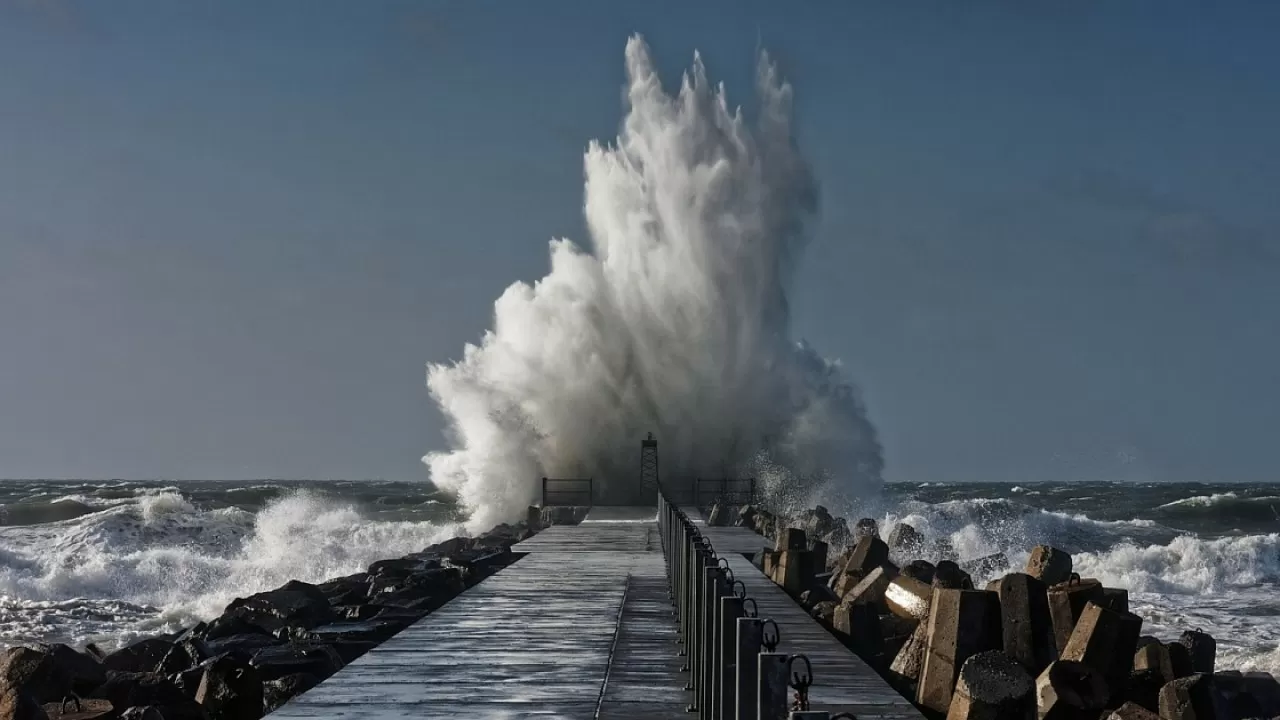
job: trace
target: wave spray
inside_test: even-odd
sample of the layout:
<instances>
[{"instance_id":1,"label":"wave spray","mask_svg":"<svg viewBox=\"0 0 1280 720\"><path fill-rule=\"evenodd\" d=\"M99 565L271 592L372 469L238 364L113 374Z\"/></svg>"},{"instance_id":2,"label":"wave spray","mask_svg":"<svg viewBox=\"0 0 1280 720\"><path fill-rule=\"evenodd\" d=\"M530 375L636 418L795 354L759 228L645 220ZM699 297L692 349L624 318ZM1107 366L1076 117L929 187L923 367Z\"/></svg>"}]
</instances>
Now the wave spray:
<instances>
[{"instance_id":1,"label":"wave spray","mask_svg":"<svg viewBox=\"0 0 1280 720\"><path fill-rule=\"evenodd\" d=\"M755 475L773 498L847 497L878 489L883 465L880 446L855 388L843 378L839 366L790 336L788 291L817 209L816 184L792 137L792 90L763 53L757 69L757 108L751 121L728 103L723 86L711 85L698 54L674 96L664 91L644 41L636 35L626 43L627 111L614 145L591 142L585 154L585 214L591 238L590 253L565 239L551 241L551 271L534 285L515 283L495 302L494 327L456 363L429 365L426 384L446 417L451 450L425 456L434 484L457 495L477 528L512 519L538 497L540 477L595 477L598 497L638 483L639 440L652 431L659 440L664 483L700 476Z\"/></svg>"}]
</instances>

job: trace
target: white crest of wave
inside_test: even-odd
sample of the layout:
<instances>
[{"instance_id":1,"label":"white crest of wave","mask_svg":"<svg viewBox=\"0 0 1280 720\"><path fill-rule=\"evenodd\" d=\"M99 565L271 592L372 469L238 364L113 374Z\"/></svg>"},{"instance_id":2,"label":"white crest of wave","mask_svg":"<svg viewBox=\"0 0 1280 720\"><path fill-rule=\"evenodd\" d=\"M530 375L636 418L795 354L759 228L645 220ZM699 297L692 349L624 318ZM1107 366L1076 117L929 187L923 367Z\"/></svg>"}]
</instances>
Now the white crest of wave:
<instances>
[{"instance_id":1,"label":"white crest of wave","mask_svg":"<svg viewBox=\"0 0 1280 720\"><path fill-rule=\"evenodd\" d=\"M638 442L650 430L658 437L664 479L747 472L758 462L776 487L822 483L843 493L880 487L881 449L857 394L834 364L790 337L788 291L816 209L816 186L792 138L792 91L763 54L757 72L758 109L753 123L729 106L723 86L713 86L698 55L675 95L664 92L644 41L634 36L626 45L628 111L614 145L590 144L585 156L585 213L592 241L589 253L566 239L551 242L551 272L536 284L515 283L495 302L494 327L454 365L429 365L426 383L448 421L451 450L425 456L434 484L457 495L478 528L512 518L537 497L539 477L593 477L616 496L638 481Z\"/></svg>"}]
</instances>

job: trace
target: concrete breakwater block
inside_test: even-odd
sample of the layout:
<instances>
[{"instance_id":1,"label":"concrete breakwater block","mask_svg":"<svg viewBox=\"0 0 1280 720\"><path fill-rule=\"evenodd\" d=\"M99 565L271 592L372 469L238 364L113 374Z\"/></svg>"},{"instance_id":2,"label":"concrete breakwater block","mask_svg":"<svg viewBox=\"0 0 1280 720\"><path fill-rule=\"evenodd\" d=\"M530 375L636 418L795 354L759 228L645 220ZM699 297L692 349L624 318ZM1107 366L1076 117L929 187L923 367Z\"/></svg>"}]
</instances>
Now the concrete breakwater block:
<instances>
[{"instance_id":1,"label":"concrete breakwater block","mask_svg":"<svg viewBox=\"0 0 1280 720\"><path fill-rule=\"evenodd\" d=\"M1088 603L1103 604L1103 590L1100 582L1090 579L1069 581L1050 586L1047 594L1056 645L1060 653L1064 649L1081 614Z\"/></svg>"},{"instance_id":2,"label":"concrete breakwater block","mask_svg":"<svg viewBox=\"0 0 1280 720\"><path fill-rule=\"evenodd\" d=\"M912 698L917 696L918 682L922 671L928 643L928 622L921 622L896 654L891 664L886 678L894 688L905 696Z\"/></svg>"},{"instance_id":3,"label":"concrete breakwater block","mask_svg":"<svg viewBox=\"0 0 1280 720\"><path fill-rule=\"evenodd\" d=\"M1126 702L1107 716L1107 720L1161 720L1159 715L1138 704L1131 702Z\"/></svg>"},{"instance_id":4,"label":"concrete breakwater block","mask_svg":"<svg viewBox=\"0 0 1280 720\"><path fill-rule=\"evenodd\" d=\"M949 711L954 686L961 668L966 660L980 652L1001 648L1000 614L998 597L995 592L967 590L935 589L928 619L928 643L917 692L917 703L940 713Z\"/></svg>"},{"instance_id":5,"label":"concrete breakwater block","mask_svg":"<svg viewBox=\"0 0 1280 720\"><path fill-rule=\"evenodd\" d=\"M1033 548L1026 565L1025 573L1051 586L1070 580L1073 566L1073 562L1070 554L1062 550L1046 545L1040 545Z\"/></svg>"},{"instance_id":6,"label":"concrete breakwater block","mask_svg":"<svg viewBox=\"0 0 1280 720\"><path fill-rule=\"evenodd\" d=\"M1159 715L1165 720L1231 720L1232 716L1226 699L1217 686L1212 675L1198 673L1191 676L1175 680L1163 686L1159 698Z\"/></svg>"},{"instance_id":7,"label":"concrete breakwater block","mask_svg":"<svg viewBox=\"0 0 1280 720\"><path fill-rule=\"evenodd\" d=\"M1150 670L1156 672L1162 679L1164 683L1170 682L1178 677L1174 671L1173 664L1168 647L1156 641L1141 644L1135 653L1133 666L1135 671L1143 671Z\"/></svg>"},{"instance_id":8,"label":"concrete breakwater block","mask_svg":"<svg viewBox=\"0 0 1280 720\"><path fill-rule=\"evenodd\" d=\"M899 575L891 580L884 589L883 593L884 601L889 611L898 617L918 620L927 617L933 592L933 588L927 583L906 575Z\"/></svg>"},{"instance_id":9,"label":"concrete breakwater block","mask_svg":"<svg viewBox=\"0 0 1280 720\"><path fill-rule=\"evenodd\" d=\"M867 604L842 603L835 608L832 619L832 624L837 636L860 657L875 668L884 669L884 640L880 631L879 618L875 607Z\"/></svg>"},{"instance_id":10,"label":"concrete breakwater block","mask_svg":"<svg viewBox=\"0 0 1280 720\"><path fill-rule=\"evenodd\" d=\"M1110 690L1102 674L1081 663L1068 660L1058 660L1045 669L1036 679L1037 714L1040 720L1095 720L1107 705Z\"/></svg>"},{"instance_id":11,"label":"concrete breakwater block","mask_svg":"<svg viewBox=\"0 0 1280 720\"><path fill-rule=\"evenodd\" d=\"M972 656L963 664L947 714L947 720L1033 720L1036 711L1035 685L1031 677L1019 663L1001 651L987 651Z\"/></svg>"},{"instance_id":12,"label":"concrete breakwater block","mask_svg":"<svg viewBox=\"0 0 1280 720\"><path fill-rule=\"evenodd\" d=\"M974 587L971 576L966 572L955 562L951 560L940 560L935 567L933 583L934 587L946 589L972 590Z\"/></svg>"},{"instance_id":13,"label":"concrete breakwater block","mask_svg":"<svg viewBox=\"0 0 1280 720\"><path fill-rule=\"evenodd\" d=\"M1197 630L1187 630L1180 636L1178 642L1187 648L1190 654L1192 670L1196 673L1213 673L1215 669L1216 657L1216 642L1212 636L1207 633Z\"/></svg>"},{"instance_id":14,"label":"concrete breakwater block","mask_svg":"<svg viewBox=\"0 0 1280 720\"><path fill-rule=\"evenodd\" d=\"M1089 666L1102 673L1114 693L1122 692L1132 670L1137 640L1141 631L1142 619L1134 614L1118 612L1091 602L1086 605L1061 655L1061 659L1077 661Z\"/></svg>"},{"instance_id":15,"label":"concrete breakwater block","mask_svg":"<svg viewBox=\"0 0 1280 720\"><path fill-rule=\"evenodd\" d=\"M996 581L987 589L994 589L1000 600L1003 650L1012 658L1019 662L1031 672L1037 675L1058 657L1058 652L1049 610L1046 585L1041 581L1025 573L1011 573Z\"/></svg>"},{"instance_id":16,"label":"concrete breakwater block","mask_svg":"<svg viewBox=\"0 0 1280 720\"><path fill-rule=\"evenodd\" d=\"M891 551L902 557L908 557L921 554L925 547L925 537L912 526L906 523L898 523L888 535L887 544Z\"/></svg>"},{"instance_id":17,"label":"concrete breakwater block","mask_svg":"<svg viewBox=\"0 0 1280 720\"><path fill-rule=\"evenodd\" d=\"M842 598L845 603L872 606L878 611L887 611L885 604L885 593L892 580L892 574L884 567L877 567L872 570L856 585L847 592Z\"/></svg>"},{"instance_id":18,"label":"concrete breakwater block","mask_svg":"<svg viewBox=\"0 0 1280 720\"><path fill-rule=\"evenodd\" d=\"M800 528L790 527L786 527L779 530L775 545L775 550L779 552L789 550L802 550L806 549L807 543L807 538L804 530Z\"/></svg>"}]
</instances>

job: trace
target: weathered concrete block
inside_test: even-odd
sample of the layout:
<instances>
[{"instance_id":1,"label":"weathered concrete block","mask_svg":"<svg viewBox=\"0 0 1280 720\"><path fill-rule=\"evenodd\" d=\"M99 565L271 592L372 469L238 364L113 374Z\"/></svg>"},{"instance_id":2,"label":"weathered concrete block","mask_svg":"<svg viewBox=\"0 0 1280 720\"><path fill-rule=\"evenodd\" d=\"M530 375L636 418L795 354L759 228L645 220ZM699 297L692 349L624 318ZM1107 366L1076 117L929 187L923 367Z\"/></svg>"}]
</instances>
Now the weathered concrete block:
<instances>
[{"instance_id":1,"label":"weathered concrete block","mask_svg":"<svg viewBox=\"0 0 1280 720\"><path fill-rule=\"evenodd\" d=\"M765 551L763 554L761 567L764 574L768 577L772 579L776 570L779 553L776 551Z\"/></svg>"},{"instance_id":2,"label":"weathered concrete block","mask_svg":"<svg viewBox=\"0 0 1280 720\"><path fill-rule=\"evenodd\" d=\"M865 575L875 568L887 564L889 559L889 550L887 545L877 537L864 537L859 540L853 549L849 551L840 570L844 572L859 572Z\"/></svg>"},{"instance_id":3,"label":"weathered concrete block","mask_svg":"<svg viewBox=\"0 0 1280 720\"><path fill-rule=\"evenodd\" d=\"M890 612L902 618L922 619L927 616L932 595L933 589L930 585L908 576L900 575L892 580L884 590L884 600Z\"/></svg>"},{"instance_id":4,"label":"weathered concrete block","mask_svg":"<svg viewBox=\"0 0 1280 720\"><path fill-rule=\"evenodd\" d=\"M1214 684L1221 695L1231 717L1236 718L1252 718L1271 717L1277 713L1268 712L1263 703L1265 692L1261 687L1257 688L1261 693L1255 692L1244 675L1237 671L1218 672L1214 676Z\"/></svg>"},{"instance_id":5,"label":"weathered concrete block","mask_svg":"<svg viewBox=\"0 0 1280 720\"><path fill-rule=\"evenodd\" d=\"M1215 685L1213 677L1207 674L1199 673L1175 680L1165 685L1160 692L1159 713L1164 720L1230 720L1231 716L1225 699Z\"/></svg>"},{"instance_id":6,"label":"weathered concrete block","mask_svg":"<svg viewBox=\"0 0 1280 720\"><path fill-rule=\"evenodd\" d=\"M1262 716L1269 717L1280 717L1280 684L1274 676L1266 672L1249 672L1244 674L1245 687L1257 700L1262 710Z\"/></svg>"},{"instance_id":7,"label":"weathered concrete block","mask_svg":"<svg viewBox=\"0 0 1280 720\"><path fill-rule=\"evenodd\" d=\"M1047 588L1043 582L1025 573L1011 573L992 583L1000 599L1003 651L1019 662L1036 676L1059 656L1048 606Z\"/></svg>"},{"instance_id":8,"label":"weathered concrete block","mask_svg":"<svg viewBox=\"0 0 1280 720\"><path fill-rule=\"evenodd\" d=\"M886 678L894 688L907 697L916 697L918 681L923 667L928 641L928 622L921 622L913 633L895 655Z\"/></svg>"},{"instance_id":9,"label":"weathered concrete block","mask_svg":"<svg viewBox=\"0 0 1280 720\"><path fill-rule=\"evenodd\" d=\"M1161 720L1159 715L1138 704L1131 702L1126 702L1117 709L1107 716L1107 720Z\"/></svg>"},{"instance_id":10,"label":"weathered concrete block","mask_svg":"<svg viewBox=\"0 0 1280 720\"><path fill-rule=\"evenodd\" d=\"M900 637L904 639L912 634L921 623L919 619L906 618L891 614L881 614L879 618L880 632L885 639Z\"/></svg>"},{"instance_id":11,"label":"weathered concrete block","mask_svg":"<svg viewBox=\"0 0 1280 720\"><path fill-rule=\"evenodd\" d=\"M789 593L797 597L808 587L811 577L808 573L811 569L811 557L809 550L785 550L780 553L774 572L773 581Z\"/></svg>"},{"instance_id":12,"label":"weathered concrete block","mask_svg":"<svg viewBox=\"0 0 1280 720\"><path fill-rule=\"evenodd\" d=\"M1141 632L1142 619L1131 613L1116 612L1090 601L1085 607L1061 655L1061 659L1077 661L1094 668L1103 674L1113 692L1121 692L1132 670L1137 640Z\"/></svg>"},{"instance_id":13,"label":"weathered concrete block","mask_svg":"<svg viewBox=\"0 0 1280 720\"><path fill-rule=\"evenodd\" d=\"M1001 651L987 651L972 655L962 666L947 715L947 720L1033 720L1036 710L1034 681L1019 663Z\"/></svg>"},{"instance_id":14,"label":"weathered concrete block","mask_svg":"<svg viewBox=\"0 0 1280 720\"><path fill-rule=\"evenodd\" d=\"M1027 562L1025 573L1051 586L1070 580L1073 564L1069 553L1047 545L1039 545L1033 549Z\"/></svg>"},{"instance_id":15,"label":"weathered concrete block","mask_svg":"<svg viewBox=\"0 0 1280 720\"><path fill-rule=\"evenodd\" d=\"M915 579L927 585L932 585L935 572L935 566L930 562L923 560L914 560L902 567L900 571L901 575Z\"/></svg>"},{"instance_id":16,"label":"weathered concrete block","mask_svg":"<svg viewBox=\"0 0 1280 720\"><path fill-rule=\"evenodd\" d=\"M1194 673L1190 652L1186 646L1176 641L1164 644L1169 654L1175 679L1177 678L1188 677Z\"/></svg>"},{"instance_id":17,"label":"weathered concrete block","mask_svg":"<svg viewBox=\"0 0 1280 720\"><path fill-rule=\"evenodd\" d=\"M820 540L814 540L810 542L809 552L811 553L810 559L812 566L809 573L811 576L826 572L827 568L829 547L827 543Z\"/></svg>"},{"instance_id":18,"label":"weathered concrete block","mask_svg":"<svg viewBox=\"0 0 1280 720\"><path fill-rule=\"evenodd\" d=\"M1156 670L1152 669L1136 670L1136 668L1127 680L1120 696L1113 692L1112 705L1116 704L1122 701L1136 704L1153 712L1157 712L1159 707L1159 694L1166 682L1162 675Z\"/></svg>"},{"instance_id":19,"label":"weathered concrete block","mask_svg":"<svg viewBox=\"0 0 1280 720\"><path fill-rule=\"evenodd\" d=\"M972 576L989 577L1009 569L1009 561L1002 551L997 553L967 560L960 563L960 568Z\"/></svg>"},{"instance_id":20,"label":"weathered concrete block","mask_svg":"<svg viewBox=\"0 0 1280 720\"><path fill-rule=\"evenodd\" d=\"M850 592L865 577L865 573L858 571L841 572L839 575L833 575L834 582L832 586L834 594L838 597L842 597Z\"/></svg>"},{"instance_id":21,"label":"weathered concrete block","mask_svg":"<svg viewBox=\"0 0 1280 720\"><path fill-rule=\"evenodd\" d=\"M933 584L934 588L971 590L974 588L971 576L960 568L958 564L950 560L941 560L936 564Z\"/></svg>"},{"instance_id":22,"label":"weathered concrete block","mask_svg":"<svg viewBox=\"0 0 1280 720\"><path fill-rule=\"evenodd\" d=\"M1129 612L1129 594L1127 589L1115 588L1107 588L1103 587L1103 606L1118 612Z\"/></svg>"},{"instance_id":23,"label":"weathered concrete block","mask_svg":"<svg viewBox=\"0 0 1280 720\"><path fill-rule=\"evenodd\" d=\"M997 649L1001 647L1000 613L998 596L993 592L966 590L934 589L928 621L928 645L917 693L917 703L939 712L947 712L951 703L953 689L961 667L968 658L980 652Z\"/></svg>"},{"instance_id":24,"label":"weathered concrete block","mask_svg":"<svg viewBox=\"0 0 1280 720\"><path fill-rule=\"evenodd\" d=\"M855 523L854 532L854 538L859 541L864 538L879 538L878 526L876 521L871 518L861 518Z\"/></svg>"},{"instance_id":25,"label":"weathered concrete block","mask_svg":"<svg viewBox=\"0 0 1280 720\"><path fill-rule=\"evenodd\" d=\"M1049 587L1047 595L1057 648L1060 652L1065 648L1077 621L1089 601L1100 605L1102 601L1102 585L1096 580L1089 579L1060 583Z\"/></svg>"},{"instance_id":26,"label":"weathered concrete block","mask_svg":"<svg viewBox=\"0 0 1280 720\"><path fill-rule=\"evenodd\" d=\"M803 550L806 548L807 540L804 529L789 527L779 529L774 550L780 551L791 550Z\"/></svg>"},{"instance_id":27,"label":"weathered concrete block","mask_svg":"<svg viewBox=\"0 0 1280 720\"><path fill-rule=\"evenodd\" d=\"M1036 680L1037 712L1039 720L1096 720L1108 701L1110 691L1102 674L1081 663L1068 660L1058 660L1043 671Z\"/></svg>"},{"instance_id":28,"label":"weathered concrete block","mask_svg":"<svg viewBox=\"0 0 1280 720\"><path fill-rule=\"evenodd\" d=\"M1177 678L1174 672L1173 663L1167 647L1159 642L1141 644L1135 653L1133 666L1135 671L1151 670L1159 674L1165 684Z\"/></svg>"},{"instance_id":29,"label":"weathered concrete block","mask_svg":"<svg viewBox=\"0 0 1280 720\"><path fill-rule=\"evenodd\" d=\"M876 608L877 612L885 608L885 591L893 577L885 567L876 567L867 574L868 575L841 598L846 603L862 605L870 605Z\"/></svg>"},{"instance_id":30,"label":"weathered concrete block","mask_svg":"<svg viewBox=\"0 0 1280 720\"><path fill-rule=\"evenodd\" d=\"M1207 633L1197 630L1189 630L1182 633L1178 642L1188 648L1193 671L1197 673L1214 673L1216 659L1216 642L1212 636Z\"/></svg>"},{"instance_id":31,"label":"weathered concrete block","mask_svg":"<svg viewBox=\"0 0 1280 720\"><path fill-rule=\"evenodd\" d=\"M884 645L879 626L879 617L874 605L843 603L835 608L832 624L838 637L867 663L878 669L882 669L884 665Z\"/></svg>"},{"instance_id":32,"label":"weathered concrete block","mask_svg":"<svg viewBox=\"0 0 1280 720\"><path fill-rule=\"evenodd\" d=\"M917 556L923 552L925 543L925 537L909 524L899 522L890 532L887 539L887 543L891 551L902 557Z\"/></svg>"}]
</instances>

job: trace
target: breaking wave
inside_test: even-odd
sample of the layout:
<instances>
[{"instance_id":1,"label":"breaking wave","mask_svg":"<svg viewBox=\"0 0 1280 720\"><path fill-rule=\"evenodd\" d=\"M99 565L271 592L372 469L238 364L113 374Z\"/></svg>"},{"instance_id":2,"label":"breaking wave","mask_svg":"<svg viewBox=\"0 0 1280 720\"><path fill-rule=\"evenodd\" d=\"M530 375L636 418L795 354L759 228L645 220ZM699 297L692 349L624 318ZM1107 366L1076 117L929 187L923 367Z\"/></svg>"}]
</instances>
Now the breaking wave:
<instances>
[{"instance_id":1,"label":"breaking wave","mask_svg":"<svg viewBox=\"0 0 1280 720\"><path fill-rule=\"evenodd\" d=\"M494 327L455 364L429 366L426 383L448 421L451 450L425 456L434 484L456 494L478 528L512 518L537 497L539 477L594 477L614 499L636 492L638 441L651 431L658 437L664 478L753 472L771 493L864 492L879 487L883 463L879 444L857 393L836 364L791 337L788 298L793 272L808 239L817 199L815 182L792 137L791 90L764 55L757 71L757 107L752 121L730 106L723 87L712 84L698 55L675 95L664 92L645 43L636 36L626 44L627 112L614 145L591 143L585 155L585 214L591 237L590 252L565 239L551 242L551 272L536 284L515 283L495 302Z\"/></svg>"}]
</instances>

